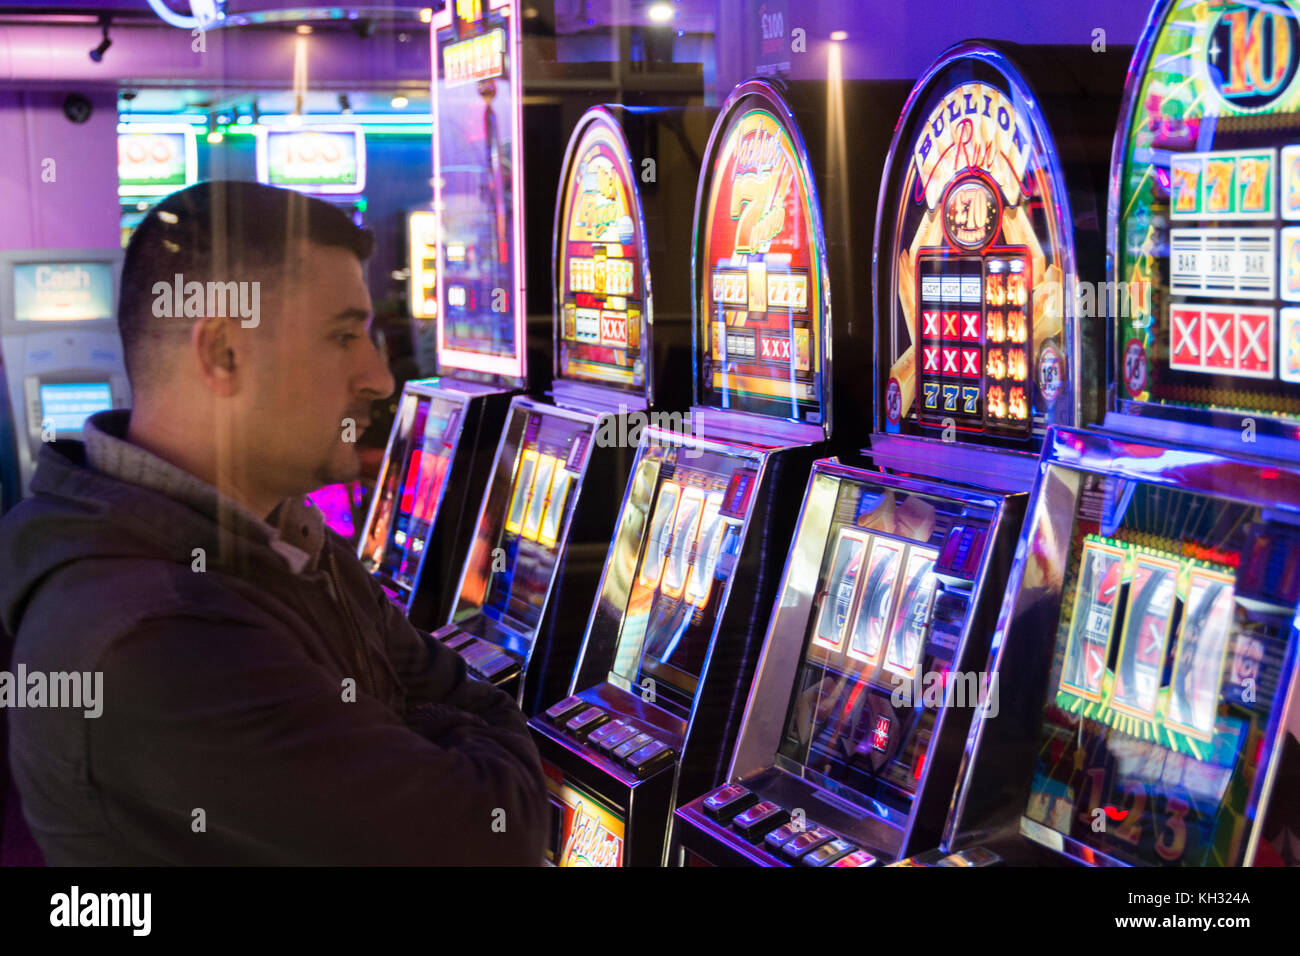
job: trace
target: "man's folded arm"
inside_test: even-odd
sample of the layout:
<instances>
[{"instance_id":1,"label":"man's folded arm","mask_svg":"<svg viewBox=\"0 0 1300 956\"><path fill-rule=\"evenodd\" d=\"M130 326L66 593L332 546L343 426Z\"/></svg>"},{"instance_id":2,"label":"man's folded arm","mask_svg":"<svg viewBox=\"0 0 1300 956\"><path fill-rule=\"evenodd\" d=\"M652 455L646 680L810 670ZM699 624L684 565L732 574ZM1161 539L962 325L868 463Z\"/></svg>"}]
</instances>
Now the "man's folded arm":
<instances>
[{"instance_id":1,"label":"man's folded arm","mask_svg":"<svg viewBox=\"0 0 1300 956\"><path fill-rule=\"evenodd\" d=\"M454 707L459 688L452 683L450 700L430 703L439 716L415 730L358 685L352 694L292 639L255 623L229 623L196 617L148 621L112 643L100 662L104 676L102 717L87 720L91 781L99 791L108 823L143 850L167 861L226 863L534 864L540 861L547 799L536 752L519 718L500 727Z\"/></svg>"},{"instance_id":2,"label":"man's folded arm","mask_svg":"<svg viewBox=\"0 0 1300 956\"><path fill-rule=\"evenodd\" d=\"M468 677L459 655L413 626L400 609L385 599L378 584L371 581L380 610L387 653L407 692L410 704L418 705L430 702L447 703L474 714L490 725L523 729L526 722L512 698L489 684Z\"/></svg>"}]
</instances>

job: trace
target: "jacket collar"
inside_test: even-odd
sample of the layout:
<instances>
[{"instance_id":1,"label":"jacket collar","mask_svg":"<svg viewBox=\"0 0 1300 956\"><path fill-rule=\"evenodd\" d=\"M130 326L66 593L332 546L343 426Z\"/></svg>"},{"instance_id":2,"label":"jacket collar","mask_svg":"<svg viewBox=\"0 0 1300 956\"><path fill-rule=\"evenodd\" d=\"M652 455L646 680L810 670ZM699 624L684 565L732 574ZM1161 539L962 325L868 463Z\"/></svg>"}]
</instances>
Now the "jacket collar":
<instances>
[{"instance_id":1,"label":"jacket collar","mask_svg":"<svg viewBox=\"0 0 1300 956\"><path fill-rule=\"evenodd\" d=\"M227 526L233 531L261 539L280 555L295 574L316 569L324 543L325 526L322 513L304 498L286 498L265 520L206 482L126 439L130 410L114 410L94 414L84 423L83 436L87 464L97 472L127 483L155 491Z\"/></svg>"}]
</instances>

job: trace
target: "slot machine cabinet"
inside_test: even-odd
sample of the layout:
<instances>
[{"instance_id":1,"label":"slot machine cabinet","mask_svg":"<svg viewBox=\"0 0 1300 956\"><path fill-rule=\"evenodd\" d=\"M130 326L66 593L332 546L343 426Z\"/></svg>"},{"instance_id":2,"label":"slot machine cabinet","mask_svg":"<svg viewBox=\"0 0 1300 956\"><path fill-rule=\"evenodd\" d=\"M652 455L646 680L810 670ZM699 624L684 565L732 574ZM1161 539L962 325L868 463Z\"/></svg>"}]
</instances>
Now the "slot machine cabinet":
<instances>
[{"instance_id":1,"label":"slot machine cabinet","mask_svg":"<svg viewBox=\"0 0 1300 956\"><path fill-rule=\"evenodd\" d=\"M547 773L557 820L550 857L556 864L661 865L676 792L707 787L720 772L758 653L754 636L764 629L779 575L774 559L787 545L795 517L789 507L830 432L828 351L830 338L829 287L819 198L800 129L777 87L753 81L734 89L722 108L705 151L694 215L695 402L688 424L655 424L643 430L567 697L529 721Z\"/></svg>"},{"instance_id":2,"label":"slot machine cabinet","mask_svg":"<svg viewBox=\"0 0 1300 956\"><path fill-rule=\"evenodd\" d=\"M1276 792L1288 733L1287 701L1294 709L1297 641L1296 606L1300 598L1300 468L1132 438L1058 428L1052 432L990 658L997 707L976 715L966 746L961 782L946 828L941 854L978 854L1014 864L1071 862L1088 865L1218 866L1252 865L1264 859L1265 841L1294 823L1294 794Z\"/></svg>"},{"instance_id":3,"label":"slot machine cabinet","mask_svg":"<svg viewBox=\"0 0 1300 956\"><path fill-rule=\"evenodd\" d=\"M486 481L490 458L472 452L473 446L500 432L506 405L482 400L485 395L473 386L444 379L408 381L403 390L357 550L358 558L417 627L427 627L438 620L438 607L448 599L441 591L447 571L468 548L473 526L465 511Z\"/></svg>"},{"instance_id":4,"label":"slot machine cabinet","mask_svg":"<svg viewBox=\"0 0 1300 956\"><path fill-rule=\"evenodd\" d=\"M358 555L399 602L415 625L429 630L441 626L450 615L456 584L474 535L474 506L483 492L512 397L527 384L526 304L524 295L523 184L518 176L522 118L518 10L511 0L486 4L447 4L431 17L433 146L437 252L435 264L437 377L423 380L406 390L358 545ZM393 458L408 407L411 426L418 416L429 435L417 428L412 446ZM400 527L409 520L419 534L411 537ZM426 508L418 514L402 510L405 504ZM412 475L404 471L412 460L418 463Z\"/></svg>"},{"instance_id":5,"label":"slot machine cabinet","mask_svg":"<svg viewBox=\"0 0 1300 956\"><path fill-rule=\"evenodd\" d=\"M684 861L722 865L860 866L886 862L935 845L941 833L968 723L960 709L973 706L987 690L978 680L945 682L946 675L976 675L984 664L978 633L992 630L1003 595L987 573L989 564L1010 560L1011 541L1022 517L1020 499L872 472L825 459L814 464L773 615L724 784L683 805L676 813L673 850Z\"/></svg>"},{"instance_id":6,"label":"slot machine cabinet","mask_svg":"<svg viewBox=\"0 0 1300 956\"><path fill-rule=\"evenodd\" d=\"M1085 264L1101 276L1101 239L1096 218L1106 150L1095 136L1080 136L1048 106L1076 107L1084 89L1062 74L1061 57L968 41L945 52L915 84L894 133L882 179L876 223L875 416L869 452L878 471L825 462L816 465L736 747L725 778L678 810L675 837L684 861L760 865L875 865L931 847L940 837L974 702L987 694L985 659L1046 424L1060 414L1072 421L1087 398L1078 361L1080 326L1064 291Z\"/></svg>"},{"instance_id":7,"label":"slot machine cabinet","mask_svg":"<svg viewBox=\"0 0 1300 956\"><path fill-rule=\"evenodd\" d=\"M950 48L919 78L897 127L881 185L876 230L876 315L875 416L869 451L878 468L1023 495L1032 485L1043 437L1048 426L1094 420L1101 414L1100 365L1090 365L1103 350L1097 283L1106 276L1101 221L1110 144L1095 128L1111 122L1123 85L1124 56L971 41Z\"/></svg>"},{"instance_id":8,"label":"slot machine cabinet","mask_svg":"<svg viewBox=\"0 0 1300 956\"><path fill-rule=\"evenodd\" d=\"M1221 3L1208 10L1178 10L1163 2L1156 4L1133 66L1124 108L1115 135L1109 226L1113 309L1106 430L1166 438L1230 453L1294 461L1300 458L1300 203L1300 149L1283 129L1300 115L1300 4L1270 1L1261 3Z\"/></svg>"},{"instance_id":9,"label":"slot machine cabinet","mask_svg":"<svg viewBox=\"0 0 1300 956\"><path fill-rule=\"evenodd\" d=\"M1188 5L1157 3L1134 58L1115 136L1110 199L1111 303L1105 420L1095 435L1064 429L1051 437L990 659L1002 688L1002 716L973 723L956 798L939 853L1092 865L1225 866L1297 863L1288 835L1296 832L1296 603L1300 599L1295 436L1300 395L1288 370L1293 267L1288 249L1292 180L1299 181L1282 128L1300 112L1300 10L1292 3Z\"/></svg>"},{"instance_id":10,"label":"slot machine cabinet","mask_svg":"<svg viewBox=\"0 0 1300 956\"><path fill-rule=\"evenodd\" d=\"M462 654L473 673L513 692L528 716L566 694L583 635L573 624L590 612L641 426L661 414L682 411L660 404L660 383L673 378L659 346L656 314L660 309L679 318L691 309L684 283L653 285L653 275L676 275L689 268L689 243L668 241L683 214L664 207L660 194L645 196L628 136L640 144L673 128L688 136L697 128L701 150L709 116L698 110L637 110L601 105L585 112L571 136L558 191L554 235L554 405L518 395L512 401L478 514L474 540L461 575L450 620L434 634ZM696 168L660 169L659 175L697 176Z\"/></svg>"}]
</instances>

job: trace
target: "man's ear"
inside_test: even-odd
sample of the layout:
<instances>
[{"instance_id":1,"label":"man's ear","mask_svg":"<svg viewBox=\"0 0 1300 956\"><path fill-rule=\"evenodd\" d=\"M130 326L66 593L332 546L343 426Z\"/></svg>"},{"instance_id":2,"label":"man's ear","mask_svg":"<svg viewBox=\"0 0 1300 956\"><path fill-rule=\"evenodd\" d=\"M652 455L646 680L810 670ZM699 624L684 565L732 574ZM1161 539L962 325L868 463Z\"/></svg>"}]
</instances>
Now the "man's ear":
<instances>
[{"instance_id":1,"label":"man's ear","mask_svg":"<svg viewBox=\"0 0 1300 956\"><path fill-rule=\"evenodd\" d=\"M235 346L236 342L230 318L217 316L199 319L194 324L191 331L190 346L205 382L215 395L228 397L236 393L238 389L240 367Z\"/></svg>"}]
</instances>

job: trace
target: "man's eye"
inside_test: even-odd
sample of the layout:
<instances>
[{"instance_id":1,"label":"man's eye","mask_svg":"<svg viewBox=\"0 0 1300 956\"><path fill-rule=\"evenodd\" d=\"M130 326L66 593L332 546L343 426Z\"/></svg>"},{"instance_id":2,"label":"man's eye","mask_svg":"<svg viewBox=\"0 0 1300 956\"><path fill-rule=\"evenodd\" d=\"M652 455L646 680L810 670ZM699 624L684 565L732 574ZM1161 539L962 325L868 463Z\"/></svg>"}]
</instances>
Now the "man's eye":
<instances>
[{"instance_id":1,"label":"man's eye","mask_svg":"<svg viewBox=\"0 0 1300 956\"><path fill-rule=\"evenodd\" d=\"M353 333L341 333L335 336L335 340L344 348L348 347L352 341L360 339L362 337Z\"/></svg>"}]
</instances>

